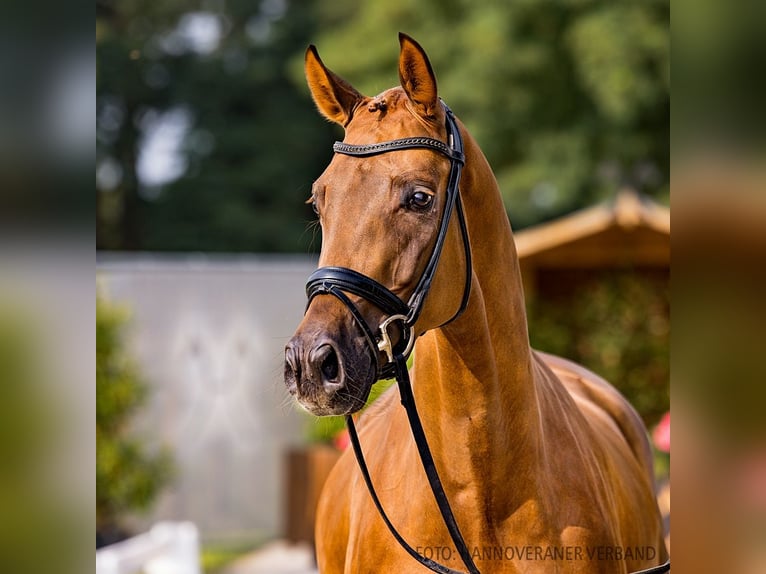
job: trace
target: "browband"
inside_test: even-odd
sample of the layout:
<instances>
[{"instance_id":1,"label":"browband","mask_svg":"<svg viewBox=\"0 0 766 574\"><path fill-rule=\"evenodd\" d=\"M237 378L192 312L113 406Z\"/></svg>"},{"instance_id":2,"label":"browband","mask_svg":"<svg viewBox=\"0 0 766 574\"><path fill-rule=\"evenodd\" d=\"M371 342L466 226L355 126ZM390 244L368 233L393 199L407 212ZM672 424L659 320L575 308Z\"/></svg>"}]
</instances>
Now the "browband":
<instances>
[{"instance_id":1,"label":"browband","mask_svg":"<svg viewBox=\"0 0 766 574\"><path fill-rule=\"evenodd\" d=\"M461 150L452 149L439 140L433 138L423 137L410 137L372 144L357 145L336 141L333 146L333 150L337 153L360 157L366 157L397 150L422 148L435 150L457 162L464 163L464 156Z\"/></svg>"}]
</instances>

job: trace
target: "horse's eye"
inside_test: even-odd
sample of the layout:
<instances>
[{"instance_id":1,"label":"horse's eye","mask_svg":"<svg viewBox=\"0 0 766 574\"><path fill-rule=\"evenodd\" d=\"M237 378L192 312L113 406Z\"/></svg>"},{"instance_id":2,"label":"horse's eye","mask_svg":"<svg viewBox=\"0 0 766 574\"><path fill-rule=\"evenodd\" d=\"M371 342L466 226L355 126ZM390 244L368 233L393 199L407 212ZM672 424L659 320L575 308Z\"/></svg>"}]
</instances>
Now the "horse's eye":
<instances>
[{"instance_id":1,"label":"horse's eye","mask_svg":"<svg viewBox=\"0 0 766 574\"><path fill-rule=\"evenodd\" d=\"M423 191L416 191L410 196L409 203L410 207L417 209L423 209L429 206L433 199L433 195Z\"/></svg>"}]
</instances>

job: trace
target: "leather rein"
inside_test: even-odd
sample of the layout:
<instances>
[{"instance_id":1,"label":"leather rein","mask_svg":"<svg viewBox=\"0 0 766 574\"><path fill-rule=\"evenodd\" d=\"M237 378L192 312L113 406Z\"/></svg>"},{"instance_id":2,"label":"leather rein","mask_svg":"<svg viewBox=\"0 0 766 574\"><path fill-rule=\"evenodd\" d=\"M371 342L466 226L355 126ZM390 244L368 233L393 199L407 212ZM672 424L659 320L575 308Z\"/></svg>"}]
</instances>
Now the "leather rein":
<instances>
[{"instance_id":1,"label":"leather rein","mask_svg":"<svg viewBox=\"0 0 766 574\"><path fill-rule=\"evenodd\" d=\"M452 214L456 212L465 252L466 276L462 300L457 311L443 326L453 321L462 314L467 307L471 289L472 271L470 242L459 190L459 182L465 159L462 138L453 113L445 103L441 102L446 114L447 143L428 137L412 137L365 145L355 145L337 142L332 146L335 153L356 157L367 157L406 149L431 149L447 157L450 163L444 211L434 246L425 269L407 304L386 287L369 277L350 268L331 266L319 268L307 279L306 290L308 298L307 309L314 297L321 295L332 295L344 304L363 333L374 363L378 368L376 380L394 377L396 381L421 461L442 518L458 553L470 574L480 574L460 531L438 474L416 407L406 362L413 349L415 338L414 325L420 315L435 274L446 238ZM404 540L389 519L375 491L352 417L348 414L345 419L355 457L371 497L381 517L393 536L406 552L422 565L439 574L464 574L420 554ZM381 323L376 334L370 327L357 307L346 293L350 293L366 300L385 312L388 316ZM669 572L669 561L663 565L638 572L633 574L657 574ZM388 327L397 323L400 328L400 339L394 344ZM380 351L386 354L387 362L381 366L379 358Z\"/></svg>"}]
</instances>

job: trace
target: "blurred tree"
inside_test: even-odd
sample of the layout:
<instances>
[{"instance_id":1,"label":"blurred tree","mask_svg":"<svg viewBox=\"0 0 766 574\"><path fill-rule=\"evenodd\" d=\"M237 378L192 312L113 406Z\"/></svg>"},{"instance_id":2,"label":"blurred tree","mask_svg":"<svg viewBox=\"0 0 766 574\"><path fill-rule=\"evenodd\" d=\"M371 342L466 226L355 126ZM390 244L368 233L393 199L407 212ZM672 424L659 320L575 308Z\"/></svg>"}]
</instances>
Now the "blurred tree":
<instances>
[{"instance_id":1,"label":"blurred tree","mask_svg":"<svg viewBox=\"0 0 766 574\"><path fill-rule=\"evenodd\" d=\"M313 22L313 2L289 3L285 0L209 2L200 7L187 1L150 2L98 0L97 5L97 51L98 65L97 148L98 248L106 249L241 251L306 251L313 238L305 226L314 215L303 203L310 194L310 185L331 155L332 128L317 119L307 93L295 89L286 72L289 58L307 45Z\"/></svg>"},{"instance_id":2,"label":"blurred tree","mask_svg":"<svg viewBox=\"0 0 766 574\"><path fill-rule=\"evenodd\" d=\"M557 272L562 285L577 284L577 290L566 289L539 297L529 304L530 341L534 347L578 362L602 376L617 387L641 415L648 428L653 427L670 407L669 386L670 375L669 352L670 339L669 296L669 281L666 274L659 272L654 274L627 269L613 270L570 270Z\"/></svg>"},{"instance_id":3,"label":"blurred tree","mask_svg":"<svg viewBox=\"0 0 766 574\"><path fill-rule=\"evenodd\" d=\"M672 118L674 151L679 151L679 159L691 152L713 153L717 155L728 149L738 160L752 153L756 162L761 163L766 140L766 74L752 72L762 68L766 57L766 45L763 41L763 24L766 20L766 2L739 2L734 10L730 4L711 0L676 0L673 7L676 26L674 32L674 85L678 102Z\"/></svg>"},{"instance_id":4,"label":"blurred tree","mask_svg":"<svg viewBox=\"0 0 766 574\"><path fill-rule=\"evenodd\" d=\"M123 520L131 512L147 509L172 476L172 462L168 451L150 453L140 439L130 435L129 423L147 397L147 387L141 380L134 364L124 351L122 338L126 315L124 310L97 297L96 308L96 445L97 449L96 482L97 544L109 544L125 536Z\"/></svg>"},{"instance_id":5,"label":"blurred tree","mask_svg":"<svg viewBox=\"0 0 766 574\"><path fill-rule=\"evenodd\" d=\"M13 291L6 291L4 282L0 279L0 386L2 393L0 404L0 534L0 572L74 572L65 566L79 560L81 554L75 549L82 543L81 530L83 516L75 505L84 502L84 497L73 500L68 478L61 476L64 466L74 460L64 413L67 409L56 402L63 397L49 381L49 355L45 353L51 331L44 322L45 317L30 302Z\"/></svg>"},{"instance_id":6,"label":"blurred tree","mask_svg":"<svg viewBox=\"0 0 766 574\"><path fill-rule=\"evenodd\" d=\"M352 0L333 1L325 26L315 41L326 64L371 96L397 83L395 31L401 30L415 37L428 52L436 73L440 94L467 125L492 164L512 220L516 228L549 219L607 197L625 185L664 200L668 194L669 176L669 0L630 0L486 1L479 5L469 0L432 1L404 0L358 3Z\"/></svg>"},{"instance_id":7,"label":"blurred tree","mask_svg":"<svg viewBox=\"0 0 766 574\"><path fill-rule=\"evenodd\" d=\"M330 143L340 130L323 122L314 111L301 73L305 45L315 43L328 65L370 95L396 84L397 31L415 36L432 58L441 94L476 137L494 168L516 228L548 219L606 197L625 184L664 200L669 180L669 0L576 0L503 2L389 0L385 2L260 0L205 1L201 4L180 0L162 2L97 0L98 109L98 244L99 248L252 251L305 251L313 241L305 223L314 217L302 202L330 157Z\"/></svg>"}]
</instances>

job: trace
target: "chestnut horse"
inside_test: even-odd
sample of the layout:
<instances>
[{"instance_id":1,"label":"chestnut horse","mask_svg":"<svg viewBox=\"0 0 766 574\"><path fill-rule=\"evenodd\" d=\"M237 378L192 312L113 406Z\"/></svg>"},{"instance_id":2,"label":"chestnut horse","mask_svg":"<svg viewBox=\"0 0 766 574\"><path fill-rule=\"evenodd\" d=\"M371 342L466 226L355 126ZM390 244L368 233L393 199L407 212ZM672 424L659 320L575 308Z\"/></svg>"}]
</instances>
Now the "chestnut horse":
<instances>
[{"instance_id":1,"label":"chestnut horse","mask_svg":"<svg viewBox=\"0 0 766 574\"><path fill-rule=\"evenodd\" d=\"M471 266L457 217L449 220L431 287L413 326L416 341L411 374L415 400L443 487L468 548L480 572L571 573L625 573L659 564L666 559L661 521L654 495L652 459L643 423L625 399L603 379L574 363L530 349L519 265L509 222L490 165L462 124L457 123L464 145L464 166L459 186L472 259ZM313 187L311 199L322 227L321 268L346 268L373 280L407 302L416 289L437 243L452 162L433 149L409 147L366 157L338 152ZM388 360L385 352L369 352L370 336L388 317L380 307L356 292L344 293L354 311L339 297L313 296L303 320L286 348L285 383L304 408L317 415L349 414L360 409ZM449 113L438 97L434 73L423 49L409 37L400 33L399 85L370 99L325 67L313 45L306 52L305 71L312 97L323 117L344 127L348 148L407 138L446 141ZM376 491L392 523L418 552L459 570L463 568L424 474L406 415L393 388L366 411L359 422L359 434ZM332 471L319 501L316 534L317 563L322 573L428 572L399 546L378 514L351 452L346 452ZM395 344L405 337L401 326L392 335ZM469 292L463 314L457 313Z\"/></svg>"}]
</instances>

